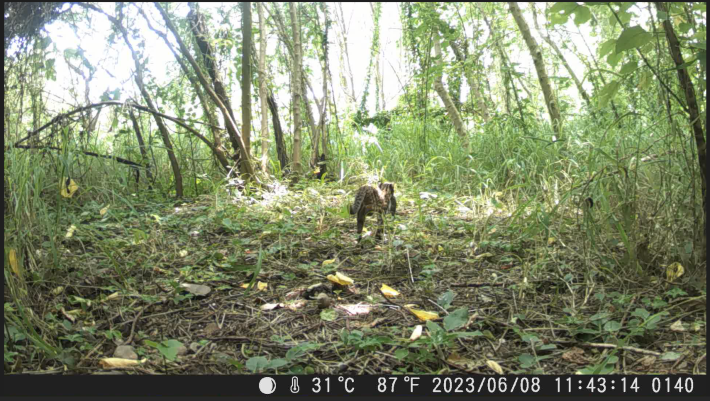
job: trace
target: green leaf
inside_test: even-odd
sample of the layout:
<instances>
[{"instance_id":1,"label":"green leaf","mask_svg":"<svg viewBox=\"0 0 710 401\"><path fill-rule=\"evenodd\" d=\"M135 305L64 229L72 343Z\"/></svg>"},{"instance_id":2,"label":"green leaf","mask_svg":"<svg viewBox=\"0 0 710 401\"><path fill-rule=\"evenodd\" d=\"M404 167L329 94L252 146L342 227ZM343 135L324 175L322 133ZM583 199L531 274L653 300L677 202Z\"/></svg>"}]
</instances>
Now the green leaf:
<instances>
[{"instance_id":1,"label":"green leaf","mask_svg":"<svg viewBox=\"0 0 710 401\"><path fill-rule=\"evenodd\" d=\"M660 11L657 11L657 16L658 20L662 22L663 21L668 19L668 15L667 12L658 10Z\"/></svg>"},{"instance_id":2,"label":"green leaf","mask_svg":"<svg viewBox=\"0 0 710 401\"><path fill-rule=\"evenodd\" d=\"M598 49L600 58L605 56L611 52L615 48L616 44L616 40L614 39L609 39L600 45L599 50Z\"/></svg>"},{"instance_id":3,"label":"green leaf","mask_svg":"<svg viewBox=\"0 0 710 401\"><path fill-rule=\"evenodd\" d=\"M623 57L623 53L615 53L617 54L612 54L608 56L606 60L612 67L616 67Z\"/></svg>"},{"instance_id":4,"label":"green leaf","mask_svg":"<svg viewBox=\"0 0 710 401\"><path fill-rule=\"evenodd\" d=\"M564 14L568 14L569 15L577 6L578 8L578 4L574 2L558 2L553 5L550 9L550 13L557 14L564 12Z\"/></svg>"},{"instance_id":5,"label":"green leaf","mask_svg":"<svg viewBox=\"0 0 710 401\"><path fill-rule=\"evenodd\" d=\"M550 21L552 26L553 26L566 23L569 18L569 14L551 14L550 17Z\"/></svg>"},{"instance_id":6,"label":"green leaf","mask_svg":"<svg viewBox=\"0 0 710 401\"><path fill-rule=\"evenodd\" d=\"M336 320L337 316L337 314L335 310L331 308L329 308L321 311L320 316L321 319L325 321L332 322Z\"/></svg>"},{"instance_id":7,"label":"green leaf","mask_svg":"<svg viewBox=\"0 0 710 401\"><path fill-rule=\"evenodd\" d=\"M632 27L626 28L621 34L617 40L616 49L616 53L620 53L624 51L640 47L652 40L653 36L642 28L643 27L637 25Z\"/></svg>"},{"instance_id":8,"label":"green leaf","mask_svg":"<svg viewBox=\"0 0 710 401\"><path fill-rule=\"evenodd\" d=\"M445 331L436 323L430 320L426 321L426 327L430 334L432 342L437 345L443 344L445 339Z\"/></svg>"},{"instance_id":9,"label":"green leaf","mask_svg":"<svg viewBox=\"0 0 710 401\"><path fill-rule=\"evenodd\" d=\"M521 364L521 368L525 369L530 367L534 365L536 360L535 359L531 354L526 353L519 356L518 359L519 360Z\"/></svg>"},{"instance_id":10,"label":"green leaf","mask_svg":"<svg viewBox=\"0 0 710 401\"><path fill-rule=\"evenodd\" d=\"M575 25L579 26L585 23L591 19L591 12L588 7L580 6L574 10L575 17L574 21Z\"/></svg>"},{"instance_id":11,"label":"green leaf","mask_svg":"<svg viewBox=\"0 0 710 401\"><path fill-rule=\"evenodd\" d=\"M402 360L403 359L409 355L409 350L405 348L400 348L395 351L394 356L398 359Z\"/></svg>"},{"instance_id":12,"label":"green leaf","mask_svg":"<svg viewBox=\"0 0 710 401\"><path fill-rule=\"evenodd\" d=\"M178 350L183 344L177 340L172 339L170 340L166 340L158 343L151 341L145 341L146 344L157 349L167 360L172 361L176 360Z\"/></svg>"},{"instance_id":13,"label":"green leaf","mask_svg":"<svg viewBox=\"0 0 710 401\"><path fill-rule=\"evenodd\" d=\"M627 24L630 21L633 14L629 13L625 11L619 11L617 14L623 25Z\"/></svg>"},{"instance_id":14,"label":"green leaf","mask_svg":"<svg viewBox=\"0 0 710 401\"><path fill-rule=\"evenodd\" d=\"M638 88L642 90L643 90L647 89L650 85L653 79L652 74L650 71L644 71L641 75L639 79Z\"/></svg>"},{"instance_id":15,"label":"green leaf","mask_svg":"<svg viewBox=\"0 0 710 401\"><path fill-rule=\"evenodd\" d=\"M281 358L276 358L278 359L271 360L268 364L267 369L276 369L287 364L287 362L285 359Z\"/></svg>"},{"instance_id":16,"label":"green leaf","mask_svg":"<svg viewBox=\"0 0 710 401\"><path fill-rule=\"evenodd\" d=\"M692 25L686 22L683 22L679 24L679 31L683 33L684 34L688 33L692 27Z\"/></svg>"},{"instance_id":17,"label":"green leaf","mask_svg":"<svg viewBox=\"0 0 710 401\"><path fill-rule=\"evenodd\" d=\"M635 61L630 61L622 66L620 73L625 75L634 72L638 67L637 62Z\"/></svg>"},{"instance_id":18,"label":"green leaf","mask_svg":"<svg viewBox=\"0 0 710 401\"><path fill-rule=\"evenodd\" d=\"M246 368L253 372L259 372L264 370L269 365L269 361L265 357L261 356L256 356L258 357L253 357L246 361Z\"/></svg>"},{"instance_id":19,"label":"green leaf","mask_svg":"<svg viewBox=\"0 0 710 401\"><path fill-rule=\"evenodd\" d=\"M465 308L460 308L451 313L445 317L443 322L444 328L448 331L452 331L457 329L461 327L467 323L468 319L468 310Z\"/></svg>"},{"instance_id":20,"label":"green leaf","mask_svg":"<svg viewBox=\"0 0 710 401\"><path fill-rule=\"evenodd\" d=\"M616 332L620 330L622 326L619 322L613 320L608 322L604 325L604 330L610 332Z\"/></svg>"},{"instance_id":21,"label":"green leaf","mask_svg":"<svg viewBox=\"0 0 710 401\"><path fill-rule=\"evenodd\" d=\"M643 308L636 308L631 314L631 316L635 316L639 317L644 320L645 320L650 316L650 312Z\"/></svg>"},{"instance_id":22,"label":"green leaf","mask_svg":"<svg viewBox=\"0 0 710 401\"><path fill-rule=\"evenodd\" d=\"M456 295L453 291L449 290L438 297L437 302L437 304L443 308L448 309Z\"/></svg>"},{"instance_id":23,"label":"green leaf","mask_svg":"<svg viewBox=\"0 0 710 401\"><path fill-rule=\"evenodd\" d=\"M673 361L676 360L681 357L682 354L675 352L670 351L661 355L661 360L669 361Z\"/></svg>"}]
</instances>

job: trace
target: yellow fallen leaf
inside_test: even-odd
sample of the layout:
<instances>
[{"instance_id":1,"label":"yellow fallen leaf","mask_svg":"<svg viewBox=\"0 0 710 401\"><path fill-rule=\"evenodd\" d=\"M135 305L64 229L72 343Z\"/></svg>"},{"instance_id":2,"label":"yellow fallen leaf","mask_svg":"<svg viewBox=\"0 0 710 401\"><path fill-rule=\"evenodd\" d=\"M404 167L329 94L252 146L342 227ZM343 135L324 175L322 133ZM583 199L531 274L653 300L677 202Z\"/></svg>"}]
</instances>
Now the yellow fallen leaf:
<instances>
[{"instance_id":1,"label":"yellow fallen leaf","mask_svg":"<svg viewBox=\"0 0 710 401\"><path fill-rule=\"evenodd\" d=\"M257 282L255 286L258 292L259 291L263 291L268 287L268 283L265 283L260 281L258 282ZM245 289L248 288L249 284L250 283L243 283L240 287Z\"/></svg>"},{"instance_id":2,"label":"yellow fallen leaf","mask_svg":"<svg viewBox=\"0 0 710 401\"><path fill-rule=\"evenodd\" d=\"M675 281L678 278L684 274L684 270L683 266L679 263L675 262L671 264L666 268L666 272L667 280L671 282Z\"/></svg>"},{"instance_id":3,"label":"yellow fallen leaf","mask_svg":"<svg viewBox=\"0 0 710 401\"><path fill-rule=\"evenodd\" d=\"M352 279L342 273L336 272L335 275L329 275L328 274L327 279L332 282L343 286L349 286L353 284L354 282Z\"/></svg>"},{"instance_id":4,"label":"yellow fallen leaf","mask_svg":"<svg viewBox=\"0 0 710 401\"><path fill-rule=\"evenodd\" d=\"M72 179L68 178L64 178L62 181L60 192L61 196L65 197L66 198L71 198L76 191L77 191L79 187L78 186Z\"/></svg>"},{"instance_id":5,"label":"yellow fallen leaf","mask_svg":"<svg viewBox=\"0 0 710 401\"><path fill-rule=\"evenodd\" d=\"M179 252L179 256L182 257L184 257L188 255L188 251L186 250L182 250Z\"/></svg>"},{"instance_id":6,"label":"yellow fallen leaf","mask_svg":"<svg viewBox=\"0 0 710 401\"><path fill-rule=\"evenodd\" d=\"M548 246L553 245L556 241L557 240L553 237L549 237L547 241Z\"/></svg>"},{"instance_id":7,"label":"yellow fallen leaf","mask_svg":"<svg viewBox=\"0 0 710 401\"><path fill-rule=\"evenodd\" d=\"M423 326L421 325L416 325L410 337L410 341L414 341L419 338L420 338L421 335L423 330Z\"/></svg>"},{"instance_id":8,"label":"yellow fallen leaf","mask_svg":"<svg viewBox=\"0 0 710 401\"><path fill-rule=\"evenodd\" d=\"M100 216L104 216L107 212L110 206L111 205L108 205L106 206L100 210Z\"/></svg>"},{"instance_id":9,"label":"yellow fallen leaf","mask_svg":"<svg viewBox=\"0 0 710 401\"><path fill-rule=\"evenodd\" d=\"M503 374L503 370L501 366L496 362L491 360L487 360L486 363L488 366L490 368L499 374Z\"/></svg>"},{"instance_id":10,"label":"yellow fallen leaf","mask_svg":"<svg viewBox=\"0 0 710 401\"><path fill-rule=\"evenodd\" d=\"M388 298L393 298L399 295L400 293L396 290L390 287L383 283L380 289L383 294Z\"/></svg>"},{"instance_id":11,"label":"yellow fallen leaf","mask_svg":"<svg viewBox=\"0 0 710 401\"><path fill-rule=\"evenodd\" d=\"M325 266L335 263L336 259L334 258L335 259L325 260L322 262L322 266Z\"/></svg>"},{"instance_id":12,"label":"yellow fallen leaf","mask_svg":"<svg viewBox=\"0 0 710 401\"><path fill-rule=\"evenodd\" d=\"M419 310L411 308L409 308L409 311L419 318L422 321L434 320L439 318L439 316L437 313Z\"/></svg>"},{"instance_id":13,"label":"yellow fallen leaf","mask_svg":"<svg viewBox=\"0 0 710 401\"><path fill-rule=\"evenodd\" d=\"M19 277L21 276L18 265L17 260L16 252L14 249L10 249L8 257L11 268L14 273Z\"/></svg>"}]
</instances>

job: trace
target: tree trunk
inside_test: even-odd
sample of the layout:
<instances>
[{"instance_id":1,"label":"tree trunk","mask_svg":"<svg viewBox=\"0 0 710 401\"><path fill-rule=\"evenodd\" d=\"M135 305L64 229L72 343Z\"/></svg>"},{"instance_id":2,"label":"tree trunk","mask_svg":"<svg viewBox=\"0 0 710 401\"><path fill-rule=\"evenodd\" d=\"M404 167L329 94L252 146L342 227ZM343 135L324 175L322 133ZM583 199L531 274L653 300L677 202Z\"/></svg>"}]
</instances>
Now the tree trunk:
<instances>
[{"instance_id":1,"label":"tree trunk","mask_svg":"<svg viewBox=\"0 0 710 401\"><path fill-rule=\"evenodd\" d=\"M327 159L329 155L328 146L328 131L326 125L326 120L329 102L328 89L328 81L330 76L329 63L328 43L329 35L328 37L330 23L327 5L325 2L320 2L323 11L325 24L324 25L322 45L323 49L323 68L322 72L323 78L323 86L322 90L324 95L323 100L320 106L321 108L319 124L321 144L321 152Z\"/></svg>"},{"instance_id":2,"label":"tree trunk","mask_svg":"<svg viewBox=\"0 0 710 401\"><path fill-rule=\"evenodd\" d=\"M292 154L293 167L292 171L298 176L301 171L301 106L302 102L301 67L301 50L300 29L297 9L298 5L291 1L289 8L291 18L293 38L293 44L292 81L291 86L292 96L293 118L294 131L293 138L293 156Z\"/></svg>"},{"instance_id":3,"label":"tree trunk","mask_svg":"<svg viewBox=\"0 0 710 401\"><path fill-rule=\"evenodd\" d=\"M261 168L264 173L267 171L268 156L269 145L268 147L268 131L267 100L266 73L265 67L266 47L265 20L264 22L263 3L257 1L257 7L259 23L259 58L258 62L259 86L259 95L261 107L261 140L262 144L261 155Z\"/></svg>"},{"instance_id":4,"label":"tree trunk","mask_svg":"<svg viewBox=\"0 0 710 401\"><path fill-rule=\"evenodd\" d=\"M468 149L469 143L464 123L458 111L455 106L453 101L446 90L443 83L443 77L442 79L443 72L439 71L434 78L434 88L442 101L443 102L448 115L457 133L461 139L464 148ZM440 66L443 62L441 52L440 41L438 34L435 34L434 45L435 54L438 60Z\"/></svg>"},{"instance_id":5,"label":"tree trunk","mask_svg":"<svg viewBox=\"0 0 710 401\"><path fill-rule=\"evenodd\" d=\"M204 137L198 136L212 151L221 167L226 171L230 171L230 164L221 141L218 123L214 111L214 105L208 102L201 87L194 74L190 71L183 58L175 51L174 47L167 37L167 35L161 31L154 29L149 24L149 29L153 30L165 43L167 47L173 54L181 69L190 82L196 94L203 109L203 115L207 122L212 135L212 143L206 141ZM148 16L139 7L139 11L146 21L149 21Z\"/></svg>"},{"instance_id":6,"label":"tree trunk","mask_svg":"<svg viewBox=\"0 0 710 401\"><path fill-rule=\"evenodd\" d=\"M556 135L558 140L561 139L561 117L558 106L558 103L554 95L549 78L546 72L541 52L535 40L532 36L529 27L523 18L519 6L514 2L508 2L511 12L531 54L541 88L550 117L553 129Z\"/></svg>"},{"instance_id":7,"label":"tree trunk","mask_svg":"<svg viewBox=\"0 0 710 401\"><path fill-rule=\"evenodd\" d=\"M677 73L680 85L684 92L686 102L689 121L691 126L697 149L701 180L701 189L703 210L707 213L706 190L706 145L705 134L700 117L700 111L692 81L686 69L684 68L678 68L685 63L680 50L680 44L670 21L667 17L663 21L663 25L670 51L671 56L677 68ZM657 10L668 13L665 6L662 2L655 2ZM706 215L704 214L703 224L704 228L703 232L707 235L706 226ZM703 252L707 252L704 248Z\"/></svg>"},{"instance_id":8,"label":"tree trunk","mask_svg":"<svg viewBox=\"0 0 710 401\"><path fill-rule=\"evenodd\" d=\"M274 129L274 133L277 151L277 156L280 163L280 166L285 175L288 171L288 157L285 149L283 131L280 122L277 105L271 93L267 98L267 103L272 115L272 122Z\"/></svg>"},{"instance_id":9,"label":"tree trunk","mask_svg":"<svg viewBox=\"0 0 710 401\"><path fill-rule=\"evenodd\" d=\"M196 42L204 64L212 81L213 89L210 87L194 59L180 39L174 26L166 14L162 15L167 25L180 45L181 52L190 62L206 92L211 96L213 101L218 105L223 116L232 147L235 154L231 157L239 166L239 171L253 176L253 171L245 143L237 128L235 116L220 73L215 63L214 49L207 39L210 36L199 9L194 5L186 18L191 22L190 27ZM165 13L163 9L156 3L161 13Z\"/></svg>"},{"instance_id":10,"label":"tree trunk","mask_svg":"<svg viewBox=\"0 0 710 401\"><path fill-rule=\"evenodd\" d=\"M467 60L457 43L453 40L449 40L449 44L458 62L462 64L464 73L470 89L470 93L473 98L477 108L477 110L481 115L482 118L486 123L490 121L490 115L486 104L483 98L481 89L478 83L478 80L474 78L473 72L471 68L467 68L465 63Z\"/></svg>"},{"instance_id":11,"label":"tree trunk","mask_svg":"<svg viewBox=\"0 0 710 401\"><path fill-rule=\"evenodd\" d=\"M146 176L148 180L150 188L153 178L147 152L139 123L132 108L129 108L129 115L131 119L139 146L139 150L141 154L141 163L146 169Z\"/></svg>"},{"instance_id":12,"label":"tree trunk","mask_svg":"<svg viewBox=\"0 0 710 401\"><path fill-rule=\"evenodd\" d=\"M250 149L251 123L251 67L250 58L252 47L251 2L241 2L242 20L242 33L243 37L242 50L242 80L241 84L242 88L242 136L247 154L251 154Z\"/></svg>"},{"instance_id":13,"label":"tree trunk","mask_svg":"<svg viewBox=\"0 0 710 401\"><path fill-rule=\"evenodd\" d=\"M345 71L350 81L350 87L348 92L348 84L346 79L342 81L344 92L349 100L348 105L349 103L351 109L354 109L356 100L354 80L351 66L350 65L350 61L347 38L348 32L342 7L342 2L336 2L336 21L338 21L341 26L340 32L341 46L341 51L344 56L344 61L341 66L341 69Z\"/></svg>"}]
</instances>

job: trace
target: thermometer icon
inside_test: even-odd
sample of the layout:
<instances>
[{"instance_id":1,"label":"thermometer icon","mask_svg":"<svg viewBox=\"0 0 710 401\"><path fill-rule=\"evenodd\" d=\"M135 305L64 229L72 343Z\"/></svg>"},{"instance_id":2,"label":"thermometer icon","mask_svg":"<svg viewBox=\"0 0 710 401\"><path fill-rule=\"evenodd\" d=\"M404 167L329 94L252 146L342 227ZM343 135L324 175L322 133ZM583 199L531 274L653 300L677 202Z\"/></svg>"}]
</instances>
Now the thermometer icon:
<instances>
[{"instance_id":1,"label":"thermometer icon","mask_svg":"<svg viewBox=\"0 0 710 401\"><path fill-rule=\"evenodd\" d=\"M293 393L297 393L299 392L298 379L296 376L292 377L292 383L290 389L291 392Z\"/></svg>"}]
</instances>

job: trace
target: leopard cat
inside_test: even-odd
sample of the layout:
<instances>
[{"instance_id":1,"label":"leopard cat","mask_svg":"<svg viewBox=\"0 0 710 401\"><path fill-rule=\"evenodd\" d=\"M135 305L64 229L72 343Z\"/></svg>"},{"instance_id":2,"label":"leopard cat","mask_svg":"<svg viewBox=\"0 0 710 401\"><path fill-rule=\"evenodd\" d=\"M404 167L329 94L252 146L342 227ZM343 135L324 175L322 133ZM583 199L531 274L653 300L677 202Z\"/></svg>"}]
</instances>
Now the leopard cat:
<instances>
[{"instance_id":1,"label":"leopard cat","mask_svg":"<svg viewBox=\"0 0 710 401\"><path fill-rule=\"evenodd\" d=\"M357 215L357 221L358 243L361 240L363 227L366 216L374 212L377 213L379 225L375 235L377 237L381 237L381 232L379 228L384 226L383 215L386 213L391 213L393 217L396 212L396 199L394 195L394 183L379 183L378 187L375 187L367 185L360 187L355 196L354 202L350 207L350 215Z\"/></svg>"}]
</instances>

